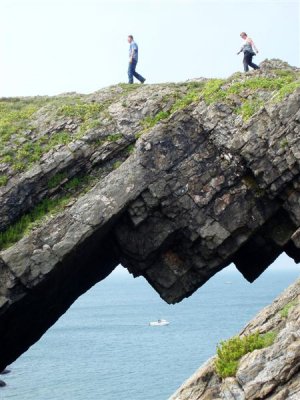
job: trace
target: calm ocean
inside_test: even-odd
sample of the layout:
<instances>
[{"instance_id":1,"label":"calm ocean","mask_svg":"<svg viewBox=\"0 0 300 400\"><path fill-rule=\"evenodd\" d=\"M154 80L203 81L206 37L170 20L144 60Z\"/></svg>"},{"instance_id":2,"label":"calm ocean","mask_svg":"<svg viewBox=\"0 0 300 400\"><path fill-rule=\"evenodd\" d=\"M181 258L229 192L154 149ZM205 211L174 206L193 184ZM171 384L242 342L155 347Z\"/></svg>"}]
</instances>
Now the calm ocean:
<instances>
[{"instance_id":1,"label":"calm ocean","mask_svg":"<svg viewBox=\"0 0 300 400\"><path fill-rule=\"evenodd\" d=\"M248 284L239 273L231 267L218 274L191 297L176 305L166 305L143 278L134 279L126 272L115 272L103 282L97 285L79 299L57 323L44 335L42 339L10 366L11 373L0 378L7 382L7 387L0 389L0 399L7 400L15 399L20 400L165 400L205 361L215 353L217 343L235 334L263 307L268 304L285 288L299 277L299 269L291 268L291 262L284 255L253 284ZM163 318L169 320L171 325L163 327L150 327L148 322Z\"/></svg>"}]
</instances>

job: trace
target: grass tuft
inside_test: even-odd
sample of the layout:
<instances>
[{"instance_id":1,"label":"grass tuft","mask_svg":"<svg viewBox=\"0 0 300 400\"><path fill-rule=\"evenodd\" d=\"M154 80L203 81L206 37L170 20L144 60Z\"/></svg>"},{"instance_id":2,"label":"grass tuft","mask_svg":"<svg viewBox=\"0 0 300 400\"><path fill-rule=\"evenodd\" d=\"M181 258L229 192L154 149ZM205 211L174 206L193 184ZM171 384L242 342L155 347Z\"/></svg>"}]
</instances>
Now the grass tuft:
<instances>
[{"instance_id":1,"label":"grass tuft","mask_svg":"<svg viewBox=\"0 0 300 400\"><path fill-rule=\"evenodd\" d=\"M239 365L239 361L244 355L257 349L261 349L269 346L273 344L276 337L276 332L269 332L265 334L260 334L257 332L247 336L241 337L236 336L226 341L222 341L217 347L217 358L215 362L215 366L216 372L221 378L227 378L225 377L235 376Z\"/></svg>"},{"instance_id":2,"label":"grass tuft","mask_svg":"<svg viewBox=\"0 0 300 400\"><path fill-rule=\"evenodd\" d=\"M194 87L193 90L189 91L186 95L181 98L178 99L174 104L171 109L171 113L173 113L178 110L182 109L186 107L190 104L194 102L199 100L199 91L196 91Z\"/></svg>"},{"instance_id":3,"label":"grass tuft","mask_svg":"<svg viewBox=\"0 0 300 400\"><path fill-rule=\"evenodd\" d=\"M145 129L151 128L152 127L158 123L160 121L169 117L170 113L168 112L162 111L158 113L153 117L151 117L149 116L144 118L144 119L141 123Z\"/></svg>"},{"instance_id":4,"label":"grass tuft","mask_svg":"<svg viewBox=\"0 0 300 400\"><path fill-rule=\"evenodd\" d=\"M48 214L51 212L57 212L63 209L69 200L69 196L64 196L63 198L57 199L45 199L40 203L32 209L32 211L24 215L15 223L9 226L7 230L3 232L0 232L0 250L2 250L9 247L20 239L33 228L35 224L41 220Z\"/></svg>"},{"instance_id":5,"label":"grass tuft","mask_svg":"<svg viewBox=\"0 0 300 400\"><path fill-rule=\"evenodd\" d=\"M67 176L66 172L62 172L64 173L59 173L55 175L51 178L49 180L47 185L49 190L55 188L61 184L67 177Z\"/></svg>"},{"instance_id":6,"label":"grass tuft","mask_svg":"<svg viewBox=\"0 0 300 400\"><path fill-rule=\"evenodd\" d=\"M247 100L243 102L242 106L236 109L236 112L241 115L244 121L248 121L257 111L261 109L264 103L261 99L247 99Z\"/></svg>"},{"instance_id":7,"label":"grass tuft","mask_svg":"<svg viewBox=\"0 0 300 400\"><path fill-rule=\"evenodd\" d=\"M114 170L118 168L119 168L122 163L123 162L119 160L115 162L114 161L113 168Z\"/></svg>"},{"instance_id":8,"label":"grass tuft","mask_svg":"<svg viewBox=\"0 0 300 400\"><path fill-rule=\"evenodd\" d=\"M290 310L295 307L298 303L295 299L294 301L292 301L285 305L281 311L280 309L280 314L282 318L287 318Z\"/></svg>"},{"instance_id":9,"label":"grass tuft","mask_svg":"<svg viewBox=\"0 0 300 400\"><path fill-rule=\"evenodd\" d=\"M122 139L123 135L122 137L122 134L113 134L109 135L104 139L110 142L115 142L121 139Z\"/></svg>"},{"instance_id":10,"label":"grass tuft","mask_svg":"<svg viewBox=\"0 0 300 400\"><path fill-rule=\"evenodd\" d=\"M63 210L64 208L70 200L78 198L78 195L87 192L95 182L95 178L90 175L75 176L62 186L62 192L59 197L52 199L48 198L43 200L38 204L29 212L20 217L17 221L9 226L4 232L0 232L0 250L8 248L19 240L33 229L38 226L41 221L48 216L51 216ZM61 184L63 180L67 177L66 173L59 173L50 179L48 183L48 188L53 188Z\"/></svg>"},{"instance_id":11,"label":"grass tuft","mask_svg":"<svg viewBox=\"0 0 300 400\"><path fill-rule=\"evenodd\" d=\"M6 185L8 181L8 177L5 175L0 175L0 187L3 186L5 186Z\"/></svg>"},{"instance_id":12,"label":"grass tuft","mask_svg":"<svg viewBox=\"0 0 300 400\"><path fill-rule=\"evenodd\" d=\"M279 89L278 93L274 96L273 101L275 102L279 102L283 100L286 96L292 93L298 88L300 87L300 82L299 80L295 82L291 82L285 85Z\"/></svg>"},{"instance_id":13,"label":"grass tuft","mask_svg":"<svg viewBox=\"0 0 300 400\"><path fill-rule=\"evenodd\" d=\"M201 96L207 104L210 104L224 100L226 96L226 92L222 89L222 85L224 85L225 81L226 80L220 79L213 79L206 82L206 83L201 93Z\"/></svg>"},{"instance_id":14,"label":"grass tuft","mask_svg":"<svg viewBox=\"0 0 300 400\"><path fill-rule=\"evenodd\" d=\"M125 150L125 153L128 155L132 154L135 150L135 144L130 144L130 146L129 144Z\"/></svg>"},{"instance_id":15,"label":"grass tuft","mask_svg":"<svg viewBox=\"0 0 300 400\"><path fill-rule=\"evenodd\" d=\"M104 107L103 104L99 103L83 103L82 101L78 101L77 103L61 105L58 109L58 114L61 115L69 117L77 117L85 121L90 118L93 118L98 116L101 111L103 111Z\"/></svg>"}]
</instances>

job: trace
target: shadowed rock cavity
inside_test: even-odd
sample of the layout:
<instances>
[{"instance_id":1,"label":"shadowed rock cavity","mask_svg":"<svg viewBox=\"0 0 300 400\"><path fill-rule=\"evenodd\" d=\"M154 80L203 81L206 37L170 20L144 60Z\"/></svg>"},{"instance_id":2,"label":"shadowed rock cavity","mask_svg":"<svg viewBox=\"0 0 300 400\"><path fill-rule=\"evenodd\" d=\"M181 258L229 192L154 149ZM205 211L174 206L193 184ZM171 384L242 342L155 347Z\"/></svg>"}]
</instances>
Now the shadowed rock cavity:
<instances>
[{"instance_id":1,"label":"shadowed rock cavity","mask_svg":"<svg viewBox=\"0 0 300 400\"><path fill-rule=\"evenodd\" d=\"M24 281L17 278L10 272L6 265L0 265L1 275L5 274L7 278L6 297L11 299L2 304L0 317L1 321L0 330L1 339L7 346L1 346L1 369L12 362L34 342L38 341L41 336L70 306L77 298L88 290L96 283L104 279L111 273L118 263L117 252L109 234L103 239L96 234L84 246L80 246L69 253L62 263L58 262L54 269L48 272L38 284L30 283L26 285Z\"/></svg>"}]
</instances>

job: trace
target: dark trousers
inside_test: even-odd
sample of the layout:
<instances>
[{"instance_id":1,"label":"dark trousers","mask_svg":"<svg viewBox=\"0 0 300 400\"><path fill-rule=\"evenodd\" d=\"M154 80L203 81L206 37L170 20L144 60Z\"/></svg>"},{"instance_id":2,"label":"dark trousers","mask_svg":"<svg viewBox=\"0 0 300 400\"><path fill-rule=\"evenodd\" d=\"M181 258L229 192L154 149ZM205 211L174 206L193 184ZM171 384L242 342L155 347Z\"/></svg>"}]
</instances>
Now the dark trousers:
<instances>
[{"instance_id":1,"label":"dark trousers","mask_svg":"<svg viewBox=\"0 0 300 400\"><path fill-rule=\"evenodd\" d=\"M128 77L129 79L128 83L132 84L133 82L133 77L134 77L140 81L142 84L145 80L145 78L144 78L139 74L135 71L137 63L136 59L131 61L133 62L129 63L128 72Z\"/></svg>"},{"instance_id":2,"label":"dark trousers","mask_svg":"<svg viewBox=\"0 0 300 400\"><path fill-rule=\"evenodd\" d=\"M243 62L244 66L244 70L245 72L249 71L249 66L253 68L254 69L259 69L259 66L258 66L252 62L253 54L250 53L246 51L244 54Z\"/></svg>"}]
</instances>

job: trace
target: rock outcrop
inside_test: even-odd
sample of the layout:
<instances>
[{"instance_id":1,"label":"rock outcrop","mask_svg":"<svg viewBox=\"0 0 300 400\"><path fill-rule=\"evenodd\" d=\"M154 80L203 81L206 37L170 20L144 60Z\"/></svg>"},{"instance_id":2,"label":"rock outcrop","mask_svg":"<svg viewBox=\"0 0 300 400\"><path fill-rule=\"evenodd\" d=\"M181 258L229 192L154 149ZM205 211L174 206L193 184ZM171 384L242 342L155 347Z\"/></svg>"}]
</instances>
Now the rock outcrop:
<instances>
[{"instance_id":1,"label":"rock outcrop","mask_svg":"<svg viewBox=\"0 0 300 400\"><path fill-rule=\"evenodd\" d=\"M121 262L134 276L143 275L166 302L174 303L190 295L213 275L232 262L249 281L254 280L284 251L298 263L300 259L300 209L299 205L300 177L300 103L299 70L276 60L265 62L260 70L249 74L235 74L227 80L199 80L178 84L132 86L118 85L88 96L69 94L54 98L4 99L0 102L3 118L1 123L0 204L0 242L3 249L0 254L0 371L38 339L81 294L103 279ZM17 232L24 230L24 238Z\"/></svg>"},{"instance_id":2,"label":"rock outcrop","mask_svg":"<svg viewBox=\"0 0 300 400\"><path fill-rule=\"evenodd\" d=\"M236 376L222 379L215 373L215 358L211 359L200 368L169 400L206 400L210 399L219 400L223 399L230 400L250 400L259 399L282 400L296 400L300 398L300 280L290 287L269 306L260 312L243 330L239 335L244 336L257 332L264 334L271 331L276 332L276 339L271 346L246 354L240 361Z\"/></svg>"}]
</instances>

